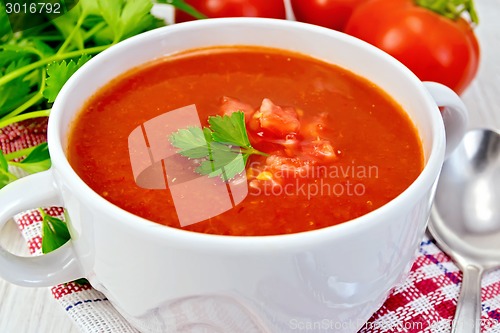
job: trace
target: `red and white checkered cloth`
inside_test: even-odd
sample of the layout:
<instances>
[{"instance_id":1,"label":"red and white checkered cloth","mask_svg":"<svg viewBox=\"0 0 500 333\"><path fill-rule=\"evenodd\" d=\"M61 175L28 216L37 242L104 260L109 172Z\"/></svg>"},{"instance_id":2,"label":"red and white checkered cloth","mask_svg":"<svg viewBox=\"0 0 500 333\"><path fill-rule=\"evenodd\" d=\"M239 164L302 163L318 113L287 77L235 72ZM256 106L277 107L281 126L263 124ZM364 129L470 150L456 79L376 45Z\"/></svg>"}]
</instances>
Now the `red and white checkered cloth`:
<instances>
[{"instance_id":1,"label":"red and white checkered cloth","mask_svg":"<svg viewBox=\"0 0 500 333\"><path fill-rule=\"evenodd\" d=\"M451 327L461 283L461 273L448 256L438 249L432 241L426 238L421 243L418 255L405 282L394 290L389 298L364 326L360 332L366 333L419 332L429 333L434 332L444 333L451 332ZM52 287L51 291L54 299L59 303L82 332L91 333L126 333L137 332L113 307L105 296L88 285L83 286L73 283L68 283ZM481 332L500 333L500 269L485 274L482 281L482 299ZM45 138L46 121L34 123L23 123L0 130L0 148L5 152L9 152L42 142ZM33 255L41 254L41 217L37 210L17 214L14 218ZM44 210L49 214L63 219L63 209L59 207L50 207Z\"/></svg>"}]
</instances>

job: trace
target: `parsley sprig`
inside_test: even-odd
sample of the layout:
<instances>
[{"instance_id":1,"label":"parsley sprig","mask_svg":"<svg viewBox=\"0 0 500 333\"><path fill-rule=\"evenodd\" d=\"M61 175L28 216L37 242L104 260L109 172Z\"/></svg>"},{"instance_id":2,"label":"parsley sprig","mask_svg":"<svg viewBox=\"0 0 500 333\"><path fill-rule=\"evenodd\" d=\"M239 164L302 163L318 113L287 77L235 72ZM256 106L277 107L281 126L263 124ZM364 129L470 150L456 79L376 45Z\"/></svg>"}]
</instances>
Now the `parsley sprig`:
<instances>
[{"instance_id":1,"label":"parsley sprig","mask_svg":"<svg viewBox=\"0 0 500 333\"><path fill-rule=\"evenodd\" d=\"M150 15L154 0L80 0L73 8L63 15L38 26L19 32L13 32L6 12L4 2L0 0L0 130L8 125L28 119L49 116L52 105L61 89L68 79L94 55L127 38L148 30L163 26L165 22ZM18 178L12 171L11 167L18 167L31 174L50 168L50 158L46 143L37 146L5 155L0 149L0 189ZM46 254L64 244L70 237L66 223L41 212L43 219L42 251ZM157 3L169 4L198 18L206 17L182 0L156 0Z\"/></svg>"},{"instance_id":2,"label":"parsley sprig","mask_svg":"<svg viewBox=\"0 0 500 333\"><path fill-rule=\"evenodd\" d=\"M172 145L179 149L178 153L193 160L197 165L196 172L202 175L207 175L211 177L219 176L225 181L232 179L244 170L249 157L254 154L267 156L268 155L257 150L251 146L246 129L245 122L244 113L240 111L234 112L230 115L218 116L212 116L208 118L209 127L200 128L198 127L189 127L178 131L171 134L169 139Z\"/></svg>"},{"instance_id":3,"label":"parsley sprig","mask_svg":"<svg viewBox=\"0 0 500 333\"><path fill-rule=\"evenodd\" d=\"M51 167L51 163L47 143L43 143L37 146L21 150L8 154L4 154L0 148L0 189L9 183L18 179L16 175L12 173L9 167L17 167L30 174L46 170ZM21 161L17 161L21 158L23 158Z\"/></svg>"},{"instance_id":4,"label":"parsley sprig","mask_svg":"<svg viewBox=\"0 0 500 333\"><path fill-rule=\"evenodd\" d=\"M0 128L21 120L49 115L51 106L60 90L71 75L95 54L128 37L158 27L162 23L150 14L153 3L149 0L81 0L68 12L39 26L15 33L10 30L10 26L3 3L0 4L0 49Z\"/></svg>"},{"instance_id":5,"label":"parsley sprig","mask_svg":"<svg viewBox=\"0 0 500 333\"><path fill-rule=\"evenodd\" d=\"M29 119L49 116L52 105L61 89L68 79L94 55L127 38L142 32L164 25L164 22L151 15L153 0L80 0L73 8L63 15L51 20L47 19L45 24L22 31L13 33L6 12L4 2L0 1L0 130L7 125ZM14 165L13 159L28 155L28 150L22 155L11 158L0 153L0 188L18 178L8 171L8 164ZM169 4L191 13L196 12L198 17L203 16L182 0L159 0L156 2ZM32 164L23 161L23 165L16 165L22 168Z\"/></svg>"}]
</instances>

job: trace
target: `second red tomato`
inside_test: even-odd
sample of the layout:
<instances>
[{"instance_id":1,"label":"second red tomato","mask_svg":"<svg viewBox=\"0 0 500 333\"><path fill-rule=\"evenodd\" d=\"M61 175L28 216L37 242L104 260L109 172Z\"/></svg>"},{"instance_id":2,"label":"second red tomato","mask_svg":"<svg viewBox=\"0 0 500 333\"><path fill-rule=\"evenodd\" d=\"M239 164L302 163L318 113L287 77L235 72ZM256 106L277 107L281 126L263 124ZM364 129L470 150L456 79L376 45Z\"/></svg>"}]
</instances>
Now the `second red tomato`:
<instances>
[{"instance_id":1,"label":"second red tomato","mask_svg":"<svg viewBox=\"0 0 500 333\"><path fill-rule=\"evenodd\" d=\"M414 0L371 0L358 7L350 19L344 32L361 39L385 51L400 61L411 70L423 81L434 81L446 85L460 94L466 89L476 75L480 60L480 49L471 23L459 16L453 20L428 9L418 5Z\"/></svg>"},{"instance_id":2,"label":"second red tomato","mask_svg":"<svg viewBox=\"0 0 500 333\"><path fill-rule=\"evenodd\" d=\"M283 19L287 18L283 0L185 0L185 2L192 6L200 12L209 18L230 17L259 17ZM175 22L182 22L194 20L195 18L179 10L176 10Z\"/></svg>"},{"instance_id":3,"label":"second red tomato","mask_svg":"<svg viewBox=\"0 0 500 333\"><path fill-rule=\"evenodd\" d=\"M317 25L341 31L343 30L355 7L368 0L291 0L292 9L297 20L303 22Z\"/></svg>"}]
</instances>

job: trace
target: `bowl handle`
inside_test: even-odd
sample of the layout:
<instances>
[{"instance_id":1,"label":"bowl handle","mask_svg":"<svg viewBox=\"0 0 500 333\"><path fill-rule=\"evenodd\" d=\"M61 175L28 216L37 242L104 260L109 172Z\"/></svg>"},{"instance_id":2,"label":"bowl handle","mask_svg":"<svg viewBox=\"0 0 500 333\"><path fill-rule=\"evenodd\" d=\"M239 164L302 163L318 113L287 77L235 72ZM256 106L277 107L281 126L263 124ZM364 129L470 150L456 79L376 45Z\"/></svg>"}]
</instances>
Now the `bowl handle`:
<instances>
[{"instance_id":1,"label":"bowl handle","mask_svg":"<svg viewBox=\"0 0 500 333\"><path fill-rule=\"evenodd\" d=\"M435 82L422 82L438 106L442 108L441 114L444 122L446 137L446 145L445 158L447 158L457 147L461 141L466 131L468 123L468 112L466 106L458 95L452 90L446 86Z\"/></svg>"},{"instance_id":2,"label":"bowl handle","mask_svg":"<svg viewBox=\"0 0 500 333\"><path fill-rule=\"evenodd\" d=\"M0 246L0 277L12 283L24 286L38 287L49 286L71 281L83 277L80 265L75 253L71 239L65 245L50 253L41 256L25 257L14 255ZM0 192L0 229L12 216L25 210L52 205L60 205L60 201L52 170L45 171L22 178L4 187Z\"/></svg>"}]
</instances>

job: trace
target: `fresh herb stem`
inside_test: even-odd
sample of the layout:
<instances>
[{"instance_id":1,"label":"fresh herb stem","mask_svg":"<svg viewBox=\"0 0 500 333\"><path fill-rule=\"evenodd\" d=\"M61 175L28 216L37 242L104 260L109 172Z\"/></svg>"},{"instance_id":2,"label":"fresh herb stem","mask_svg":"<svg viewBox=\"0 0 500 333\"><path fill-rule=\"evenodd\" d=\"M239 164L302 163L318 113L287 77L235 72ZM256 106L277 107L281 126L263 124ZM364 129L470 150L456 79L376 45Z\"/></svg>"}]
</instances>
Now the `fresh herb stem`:
<instances>
[{"instance_id":1,"label":"fresh herb stem","mask_svg":"<svg viewBox=\"0 0 500 333\"><path fill-rule=\"evenodd\" d=\"M15 167L19 167L23 164L19 162L10 161L7 163L11 166Z\"/></svg>"},{"instance_id":2,"label":"fresh herb stem","mask_svg":"<svg viewBox=\"0 0 500 333\"><path fill-rule=\"evenodd\" d=\"M86 41L87 41L102 29L107 26L105 22L101 22L97 24L87 32L85 34L83 38L85 42Z\"/></svg>"},{"instance_id":3,"label":"fresh herb stem","mask_svg":"<svg viewBox=\"0 0 500 333\"><path fill-rule=\"evenodd\" d=\"M12 160L17 159L28 155L36 148L34 147L31 147L19 150L18 150L14 152L7 154L4 155L5 159L9 161Z\"/></svg>"},{"instance_id":4,"label":"fresh herb stem","mask_svg":"<svg viewBox=\"0 0 500 333\"><path fill-rule=\"evenodd\" d=\"M248 148L241 149L243 154L252 155L256 155L265 156L265 157L269 156L269 154L262 152L252 147Z\"/></svg>"},{"instance_id":5,"label":"fresh herb stem","mask_svg":"<svg viewBox=\"0 0 500 333\"><path fill-rule=\"evenodd\" d=\"M35 93L30 98L15 109L8 114L1 118L0 117L0 122L9 118L14 117L22 113L28 109L32 106L35 105L43 99L43 91L45 87L46 71L42 69L41 76L39 84L39 90ZM32 71L31 75L39 75L36 71ZM30 77L30 74L26 75ZM4 126L0 126L1 129Z\"/></svg>"},{"instance_id":6,"label":"fresh herb stem","mask_svg":"<svg viewBox=\"0 0 500 333\"><path fill-rule=\"evenodd\" d=\"M35 70L30 73L29 73L22 79L25 81L38 81L38 88L40 88L41 89L45 87L40 87L40 85L44 84L44 80L45 72L39 69L37 70Z\"/></svg>"},{"instance_id":7,"label":"fresh herb stem","mask_svg":"<svg viewBox=\"0 0 500 333\"><path fill-rule=\"evenodd\" d=\"M23 104L30 99L37 93L35 92L32 93L27 95L23 98L20 98L20 99L16 101L12 101L8 104L4 105L1 109L0 107L0 114L3 114L14 107L19 103ZM6 119L5 115L4 117L3 115L1 118L0 116L0 121Z\"/></svg>"},{"instance_id":8,"label":"fresh herb stem","mask_svg":"<svg viewBox=\"0 0 500 333\"><path fill-rule=\"evenodd\" d=\"M35 111L28 113L23 114L3 120L0 121L0 128L10 125L14 123L29 119L37 118L42 117L48 117L50 113L50 109L46 109L48 110L36 111Z\"/></svg>"},{"instance_id":9,"label":"fresh herb stem","mask_svg":"<svg viewBox=\"0 0 500 333\"><path fill-rule=\"evenodd\" d=\"M41 41L54 42L61 41L65 39L65 38L59 35L46 35L44 36L37 36L36 39ZM28 37L28 39L32 39L30 38Z\"/></svg>"},{"instance_id":10,"label":"fresh herb stem","mask_svg":"<svg viewBox=\"0 0 500 333\"><path fill-rule=\"evenodd\" d=\"M25 46L12 45L6 44L8 45L0 45L0 49L8 50L11 51L24 52L33 54L39 57L39 58L43 58L43 54L41 52L34 48L33 47Z\"/></svg>"},{"instance_id":11,"label":"fresh herb stem","mask_svg":"<svg viewBox=\"0 0 500 333\"><path fill-rule=\"evenodd\" d=\"M0 86L5 84L31 71L40 67L48 64L55 61L59 61L67 59L74 58L80 56L84 54L95 54L103 51L111 46L113 44L108 44L106 45L98 46L70 52L63 54L56 55L45 58L30 64L14 71L0 78Z\"/></svg>"},{"instance_id":12,"label":"fresh herb stem","mask_svg":"<svg viewBox=\"0 0 500 333\"><path fill-rule=\"evenodd\" d=\"M7 119L15 117L23 112L30 107L34 105L43 99L42 90L39 90L27 101L11 112L2 118L2 120L7 120ZM0 124L0 128L3 127Z\"/></svg>"},{"instance_id":13,"label":"fresh herb stem","mask_svg":"<svg viewBox=\"0 0 500 333\"><path fill-rule=\"evenodd\" d=\"M86 17L86 15L81 15L78 20L75 26L69 35L59 49L56 54L56 55L60 55L64 53L66 49L70 44L72 42L76 32L78 32Z\"/></svg>"}]
</instances>

